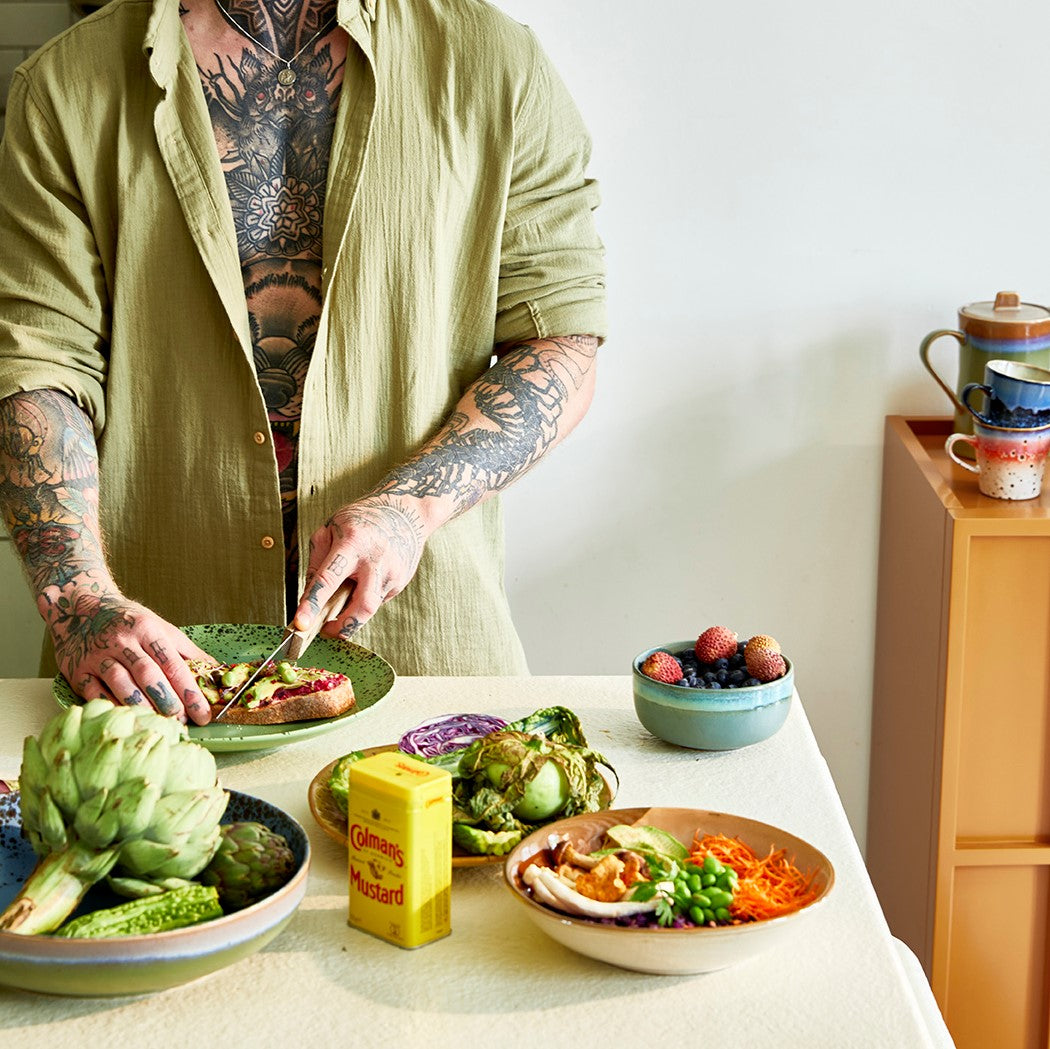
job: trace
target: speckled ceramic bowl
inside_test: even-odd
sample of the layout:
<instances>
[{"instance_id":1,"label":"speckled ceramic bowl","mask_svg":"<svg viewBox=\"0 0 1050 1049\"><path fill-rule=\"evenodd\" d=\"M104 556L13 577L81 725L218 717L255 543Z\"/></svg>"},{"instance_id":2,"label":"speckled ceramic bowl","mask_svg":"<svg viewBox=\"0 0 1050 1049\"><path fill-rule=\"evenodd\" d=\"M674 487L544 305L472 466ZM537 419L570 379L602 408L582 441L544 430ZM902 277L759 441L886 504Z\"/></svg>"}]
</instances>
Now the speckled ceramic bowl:
<instances>
[{"instance_id":1,"label":"speckled ceramic bowl","mask_svg":"<svg viewBox=\"0 0 1050 1049\"><path fill-rule=\"evenodd\" d=\"M308 838L299 823L280 809L260 799L229 790L230 800L222 822L259 821L285 837L299 864L292 878L282 887L254 905L198 925L152 935L99 939L70 939L0 932L0 983L30 991L71 996L133 995L158 991L194 980L238 961L268 944L288 923L305 894L310 855ZM0 909L7 907L31 871L36 859L28 841L21 837L20 792L0 795ZM122 902L102 887L95 886L77 913Z\"/></svg>"},{"instance_id":2,"label":"speckled ceramic bowl","mask_svg":"<svg viewBox=\"0 0 1050 1049\"><path fill-rule=\"evenodd\" d=\"M555 822L530 834L511 851L504 866L504 881L531 921L556 942L578 953L621 968L660 975L680 975L713 971L734 965L772 948L785 945L813 920L835 883L833 865L823 853L803 840L773 826L737 815L684 808L635 808L583 814ZM600 847L605 830L615 824L636 822L658 826L688 845L698 831L737 837L762 856L772 847L784 849L803 873L812 872L818 897L805 907L779 917L737 925L680 928L624 927L558 912L536 901L520 878L521 866L537 853L566 838L580 851L589 852Z\"/></svg>"},{"instance_id":3,"label":"speckled ceramic bowl","mask_svg":"<svg viewBox=\"0 0 1050 1049\"><path fill-rule=\"evenodd\" d=\"M212 752L270 749L339 729L348 718L361 716L390 692L395 680L393 668L380 656L350 641L338 638L317 637L306 650L299 661L301 665L321 668L347 675L354 685L355 703L349 710L335 717L271 725L241 725L222 722L189 726L190 738ZM283 636L283 628L261 624L201 624L182 627L188 637L219 661L230 662L262 660L270 654ZM52 691L58 703L64 708L81 701L60 673L53 680Z\"/></svg>"},{"instance_id":4,"label":"speckled ceramic bowl","mask_svg":"<svg viewBox=\"0 0 1050 1049\"><path fill-rule=\"evenodd\" d=\"M769 683L747 687L715 690L673 685L653 680L642 673L640 668L645 659L655 651L667 651L676 656L693 650L694 641L678 641L646 650L634 659L632 670L635 711L643 726L659 738L677 745L699 750L731 750L757 743L770 737L782 726L787 716L794 689L793 664L785 658L787 670L784 676Z\"/></svg>"}]
</instances>

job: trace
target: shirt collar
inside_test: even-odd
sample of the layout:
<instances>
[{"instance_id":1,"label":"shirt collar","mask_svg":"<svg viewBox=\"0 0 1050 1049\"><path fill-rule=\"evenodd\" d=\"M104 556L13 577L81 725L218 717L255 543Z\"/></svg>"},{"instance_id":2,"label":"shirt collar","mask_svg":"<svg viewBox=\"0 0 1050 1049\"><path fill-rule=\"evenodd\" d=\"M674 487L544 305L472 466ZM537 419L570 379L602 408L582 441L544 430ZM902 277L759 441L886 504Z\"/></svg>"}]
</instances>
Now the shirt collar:
<instances>
[{"instance_id":1,"label":"shirt collar","mask_svg":"<svg viewBox=\"0 0 1050 1049\"><path fill-rule=\"evenodd\" d=\"M152 11L147 26L143 46L153 78L159 87L166 88L172 84L183 39L179 14L179 0L154 0ZM374 22L378 0L338 0L337 15L339 24L349 31L351 24L359 18Z\"/></svg>"}]
</instances>

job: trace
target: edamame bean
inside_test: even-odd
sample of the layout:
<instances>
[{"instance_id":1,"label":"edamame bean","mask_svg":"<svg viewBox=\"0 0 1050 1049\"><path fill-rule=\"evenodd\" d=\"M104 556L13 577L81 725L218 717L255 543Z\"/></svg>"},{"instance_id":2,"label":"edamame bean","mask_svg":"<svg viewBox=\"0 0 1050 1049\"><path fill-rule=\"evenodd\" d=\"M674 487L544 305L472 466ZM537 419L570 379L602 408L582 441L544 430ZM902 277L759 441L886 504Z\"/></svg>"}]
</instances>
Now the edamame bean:
<instances>
[{"instance_id":1,"label":"edamame bean","mask_svg":"<svg viewBox=\"0 0 1050 1049\"><path fill-rule=\"evenodd\" d=\"M704 919L703 910L698 906L691 906L688 911L689 917L694 923L698 925L703 924Z\"/></svg>"},{"instance_id":2,"label":"edamame bean","mask_svg":"<svg viewBox=\"0 0 1050 1049\"><path fill-rule=\"evenodd\" d=\"M706 908L712 907L713 902L709 895L701 892L694 892L691 897L691 902L696 905Z\"/></svg>"},{"instance_id":3,"label":"edamame bean","mask_svg":"<svg viewBox=\"0 0 1050 1049\"><path fill-rule=\"evenodd\" d=\"M719 922L729 922L731 919L730 911L724 907L714 909L715 920Z\"/></svg>"},{"instance_id":4,"label":"edamame bean","mask_svg":"<svg viewBox=\"0 0 1050 1049\"><path fill-rule=\"evenodd\" d=\"M713 874L705 872L701 878L702 886L706 888L715 884L716 882L716 876Z\"/></svg>"},{"instance_id":5,"label":"edamame bean","mask_svg":"<svg viewBox=\"0 0 1050 1049\"><path fill-rule=\"evenodd\" d=\"M713 854L708 853L705 858L703 866L706 872L717 875L721 873L724 869L722 865Z\"/></svg>"}]
</instances>

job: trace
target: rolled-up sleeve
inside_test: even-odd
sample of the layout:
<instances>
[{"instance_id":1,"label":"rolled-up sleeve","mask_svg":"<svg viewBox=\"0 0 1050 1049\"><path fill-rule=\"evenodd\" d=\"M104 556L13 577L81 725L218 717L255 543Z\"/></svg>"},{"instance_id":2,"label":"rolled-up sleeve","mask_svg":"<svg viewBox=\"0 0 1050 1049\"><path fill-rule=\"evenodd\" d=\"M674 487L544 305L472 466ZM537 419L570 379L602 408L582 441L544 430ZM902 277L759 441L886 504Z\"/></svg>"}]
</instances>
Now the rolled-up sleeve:
<instances>
[{"instance_id":1,"label":"rolled-up sleeve","mask_svg":"<svg viewBox=\"0 0 1050 1049\"><path fill-rule=\"evenodd\" d=\"M604 249L595 227L593 213L599 202L598 184L584 175L590 156L590 139L579 113L564 84L535 40L533 72L515 120L513 167L502 239L496 325L496 343L523 338L587 333L605 339L606 332Z\"/></svg>"},{"instance_id":2,"label":"rolled-up sleeve","mask_svg":"<svg viewBox=\"0 0 1050 1049\"><path fill-rule=\"evenodd\" d=\"M4 139L0 149L0 400L17 392L46 388L65 392L92 418L97 433L105 424L104 389L107 360L109 306L101 260L69 152L58 129L35 99L24 76L16 71L9 95Z\"/></svg>"}]
</instances>

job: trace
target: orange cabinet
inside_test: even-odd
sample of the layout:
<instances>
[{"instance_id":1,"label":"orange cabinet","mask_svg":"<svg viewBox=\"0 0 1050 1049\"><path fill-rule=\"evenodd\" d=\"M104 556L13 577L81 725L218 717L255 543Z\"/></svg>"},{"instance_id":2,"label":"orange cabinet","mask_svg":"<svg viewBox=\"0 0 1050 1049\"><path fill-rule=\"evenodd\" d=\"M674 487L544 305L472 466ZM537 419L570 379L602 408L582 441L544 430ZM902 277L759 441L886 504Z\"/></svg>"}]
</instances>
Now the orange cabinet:
<instances>
[{"instance_id":1,"label":"orange cabinet","mask_svg":"<svg viewBox=\"0 0 1050 1049\"><path fill-rule=\"evenodd\" d=\"M1050 1047L1050 478L1040 499L1009 503L979 494L975 476L952 463L942 451L951 420L888 417L884 449L868 827L866 861L892 931L919 955L958 1049L993 1046L1027 1049Z\"/></svg>"}]
</instances>

